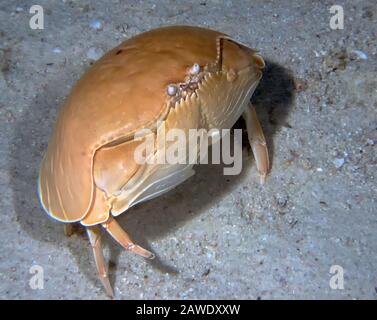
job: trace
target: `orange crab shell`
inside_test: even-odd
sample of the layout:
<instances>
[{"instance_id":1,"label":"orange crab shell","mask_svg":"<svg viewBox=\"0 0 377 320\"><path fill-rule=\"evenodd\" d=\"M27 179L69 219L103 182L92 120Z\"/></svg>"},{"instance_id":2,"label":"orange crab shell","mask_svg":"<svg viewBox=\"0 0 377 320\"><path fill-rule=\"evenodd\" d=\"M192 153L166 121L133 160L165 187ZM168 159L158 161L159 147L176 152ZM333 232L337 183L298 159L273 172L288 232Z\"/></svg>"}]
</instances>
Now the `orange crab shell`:
<instances>
[{"instance_id":1,"label":"orange crab shell","mask_svg":"<svg viewBox=\"0 0 377 320\"><path fill-rule=\"evenodd\" d=\"M94 165L103 170L110 170L106 164L111 162L111 156L107 157L106 152L98 153L106 146L118 145L125 141L132 143L132 138L136 131L145 128L155 128L157 121L166 119L171 109L166 89L170 83L180 83L185 77L189 68L194 64L202 66L214 66L218 68L218 73L226 73L228 78L237 77L237 72L248 66L253 65L253 76L248 85L256 86L260 78L264 62L253 50L239 44L223 33L196 27L177 26L157 29L141 34L126 41L106 54L92 66L76 84L60 112L45 156L42 162L39 179L39 193L42 204L47 213L56 219L65 222L73 222L83 220L98 200L98 210L101 206L101 198L95 195L99 190L94 181ZM123 154L125 158L123 165L127 176L131 177L136 169L132 161L127 162L127 154ZM216 112L216 106L210 105L209 118L219 122L223 114ZM216 75L211 86L208 90L216 90ZM207 91L208 100L216 94ZM96 153L99 159L94 160Z\"/></svg>"}]
</instances>

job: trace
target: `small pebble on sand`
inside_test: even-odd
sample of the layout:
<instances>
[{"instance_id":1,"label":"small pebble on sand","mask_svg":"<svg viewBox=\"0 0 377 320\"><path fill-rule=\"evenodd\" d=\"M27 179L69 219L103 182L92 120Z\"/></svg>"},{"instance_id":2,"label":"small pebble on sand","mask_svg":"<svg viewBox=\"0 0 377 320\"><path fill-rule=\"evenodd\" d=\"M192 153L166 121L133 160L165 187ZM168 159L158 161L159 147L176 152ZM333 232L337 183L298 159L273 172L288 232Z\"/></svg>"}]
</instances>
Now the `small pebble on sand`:
<instances>
[{"instance_id":1,"label":"small pebble on sand","mask_svg":"<svg viewBox=\"0 0 377 320\"><path fill-rule=\"evenodd\" d=\"M360 50L355 50L357 49L350 51L351 57L355 57L362 60L366 60L368 59L368 55L362 51Z\"/></svg>"},{"instance_id":2,"label":"small pebble on sand","mask_svg":"<svg viewBox=\"0 0 377 320\"><path fill-rule=\"evenodd\" d=\"M87 58L90 60L96 61L97 60L103 55L103 51L100 49L95 47L91 47L87 52Z\"/></svg>"},{"instance_id":3,"label":"small pebble on sand","mask_svg":"<svg viewBox=\"0 0 377 320\"><path fill-rule=\"evenodd\" d=\"M91 28L98 31L101 30L102 30L103 26L103 24L100 20L94 19L96 20L92 20L89 25L90 27Z\"/></svg>"},{"instance_id":4,"label":"small pebble on sand","mask_svg":"<svg viewBox=\"0 0 377 320\"><path fill-rule=\"evenodd\" d=\"M344 158L335 158L333 162L336 168L338 169L342 167L345 161Z\"/></svg>"}]
</instances>

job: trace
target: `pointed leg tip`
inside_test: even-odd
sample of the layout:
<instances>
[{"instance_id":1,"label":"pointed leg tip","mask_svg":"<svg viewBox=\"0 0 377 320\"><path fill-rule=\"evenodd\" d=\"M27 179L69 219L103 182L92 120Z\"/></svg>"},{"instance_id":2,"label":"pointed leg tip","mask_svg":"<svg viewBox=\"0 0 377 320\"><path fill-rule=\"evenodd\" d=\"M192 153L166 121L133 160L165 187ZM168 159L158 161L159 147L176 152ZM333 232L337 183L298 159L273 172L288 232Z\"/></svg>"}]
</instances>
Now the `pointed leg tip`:
<instances>
[{"instance_id":1,"label":"pointed leg tip","mask_svg":"<svg viewBox=\"0 0 377 320\"><path fill-rule=\"evenodd\" d=\"M134 245L134 246L131 250L133 252L147 259L153 259L155 258L155 254L143 248L138 245ZM129 250L131 249L127 249Z\"/></svg>"},{"instance_id":2,"label":"pointed leg tip","mask_svg":"<svg viewBox=\"0 0 377 320\"><path fill-rule=\"evenodd\" d=\"M152 260L155 258L155 254L143 248L141 248L142 250L139 254L143 256L144 258Z\"/></svg>"},{"instance_id":3,"label":"pointed leg tip","mask_svg":"<svg viewBox=\"0 0 377 320\"><path fill-rule=\"evenodd\" d=\"M114 297L114 293L112 290L111 292L107 292L107 296L112 300L114 300L115 296Z\"/></svg>"},{"instance_id":4,"label":"pointed leg tip","mask_svg":"<svg viewBox=\"0 0 377 320\"><path fill-rule=\"evenodd\" d=\"M65 224L63 227L63 229L65 236L69 237L72 236L73 232L73 228L72 224Z\"/></svg>"},{"instance_id":5,"label":"pointed leg tip","mask_svg":"<svg viewBox=\"0 0 377 320\"><path fill-rule=\"evenodd\" d=\"M260 174L260 178L259 176L260 181L260 185L265 185L266 179L266 174Z\"/></svg>"},{"instance_id":6,"label":"pointed leg tip","mask_svg":"<svg viewBox=\"0 0 377 320\"><path fill-rule=\"evenodd\" d=\"M105 287L106 293L111 299L115 299L113 298L115 297L113 289L110 284L107 278L105 279L101 279L102 282L104 287Z\"/></svg>"},{"instance_id":7,"label":"pointed leg tip","mask_svg":"<svg viewBox=\"0 0 377 320\"><path fill-rule=\"evenodd\" d=\"M156 255L154 253L150 252L150 256L148 257L147 258L151 260L155 259L156 257Z\"/></svg>"},{"instance_id":8,"label":"pointed leg tip","mask_svg":"<svg viewBox=\"0 0 377 320\"><path fill-rule=\"evenodd\" d=\"M125 249L132 252L137 254L145 258L152 259L154 258L154 254L138 245L133 243L126 232L122 229L115 219L111 218L110 218L107 223L103 224L109 234Z\"/></svg>"}]
</instances>

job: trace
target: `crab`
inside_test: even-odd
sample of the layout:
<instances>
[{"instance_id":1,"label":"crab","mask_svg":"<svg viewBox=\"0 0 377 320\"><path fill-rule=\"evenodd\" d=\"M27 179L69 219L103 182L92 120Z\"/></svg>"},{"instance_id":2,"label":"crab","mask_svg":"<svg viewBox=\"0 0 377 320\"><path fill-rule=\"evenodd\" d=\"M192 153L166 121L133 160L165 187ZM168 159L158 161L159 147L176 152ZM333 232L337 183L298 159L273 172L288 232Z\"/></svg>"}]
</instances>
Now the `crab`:
<instances>
[{"instance_id":1,"label":"crab","mask_svg":"<svg viewBox=\"0 0 377 320\"><path fill-rule=\"evenodd\" d=\"M169 26L142 33L124 42L107 53L93 65L89 69L75 85L61 109L40 168L38 190L42 206L49 216L65 224L65 229L68 234L72 223L79 222L86 229L93 251L98 275L108 295L114 297L102 251L101 236L102 229L106 230L123 248L146 258L153 258L154 254L134 243L117 222L116 217L135 205L171 190L194 174L193 164L164 164L153 162L141 164L136 161L134 155L136 149L142 142L134 136L140 129L149 129L147 135L156 140L162 124L167 128L190 129L230 129L242 115L245 119L249 142L255 158L262 183L269 171L269 159L265 138L254 107L249 101L261 78L265 64L263 58L254 50L223 33L198 27L184 26ZM151 156L157 157L161 151L158 142Z\"/></svg>"}]
</instances>

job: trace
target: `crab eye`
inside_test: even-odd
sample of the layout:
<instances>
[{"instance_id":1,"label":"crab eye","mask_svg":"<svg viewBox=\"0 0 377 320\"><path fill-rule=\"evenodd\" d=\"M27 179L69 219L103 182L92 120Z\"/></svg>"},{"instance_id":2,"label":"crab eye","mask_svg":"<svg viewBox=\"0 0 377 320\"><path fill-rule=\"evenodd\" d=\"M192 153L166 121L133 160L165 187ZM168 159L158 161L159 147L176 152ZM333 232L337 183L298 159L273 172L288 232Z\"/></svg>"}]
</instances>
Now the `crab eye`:
<instances>
[{"instance_id":1,"label":"crab eye","mask_svg":"<svg viewBox=\"0 0 377 320\"><path fill-rule=\"evenodd\" d=\"M194 75L199 73L200 71L200 65L197 63L196 63L191 67L190 72L190 74Z\"/></svg>"},{"instance_id":2,"label":"crab eye","mask_svg":"<svg viewBox=\"0 0 377 320\"><path fill-rule=\"evenodd\" d=\"M167 93L169 96L173 96L177 93L177 89L178 90L176 86L172 84L171 84L167 86Z\"/></svg>"}]
</instances>

